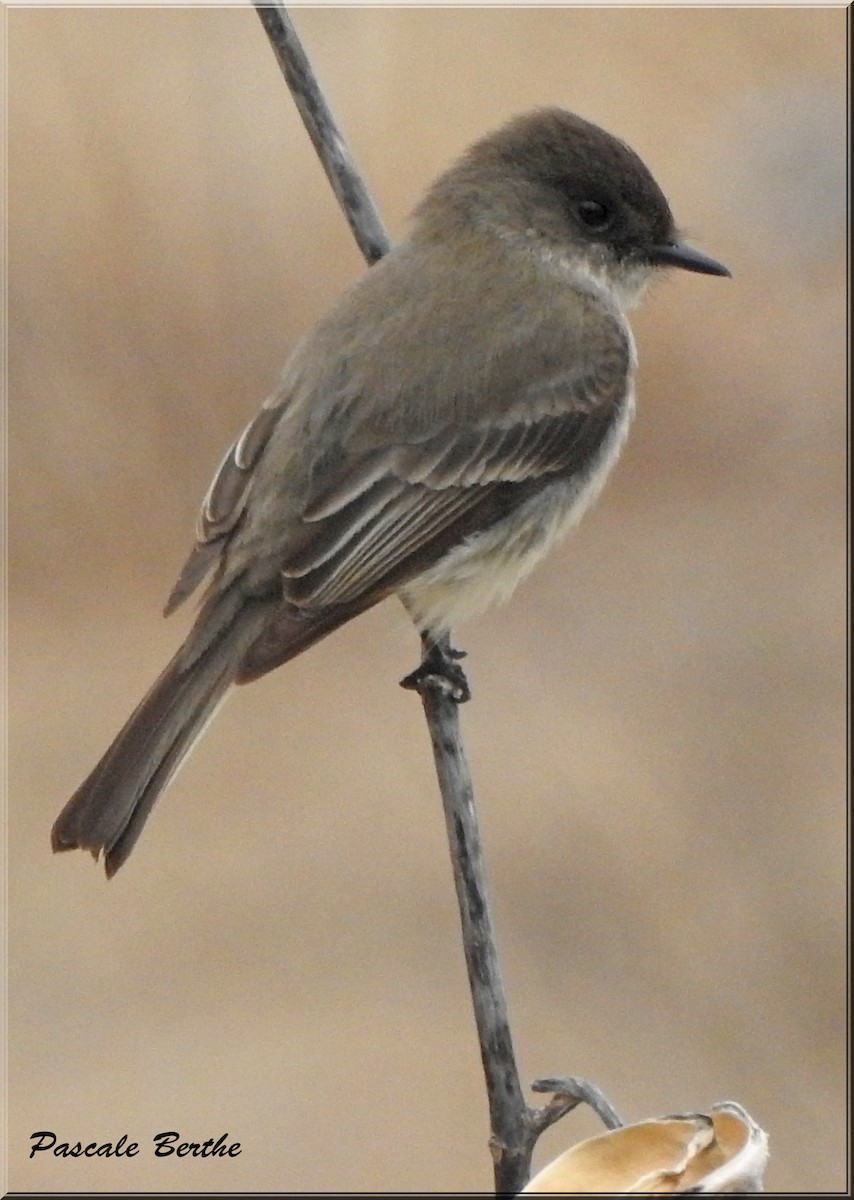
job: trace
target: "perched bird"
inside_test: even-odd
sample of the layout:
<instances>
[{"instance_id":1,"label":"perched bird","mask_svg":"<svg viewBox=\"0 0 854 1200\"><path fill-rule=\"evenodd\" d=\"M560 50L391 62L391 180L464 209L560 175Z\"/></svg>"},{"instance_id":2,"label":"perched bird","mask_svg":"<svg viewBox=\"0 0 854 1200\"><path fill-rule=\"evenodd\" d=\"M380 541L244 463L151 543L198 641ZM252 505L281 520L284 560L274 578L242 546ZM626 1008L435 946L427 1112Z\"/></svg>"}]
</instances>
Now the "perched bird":
<instances>
[{"instance_id":1,"label":"perched bird","mask_svg":"<svg viewBox=\"0 0 854 1200\"><path fill-rule=\"evenodd\" d=\"M553 107L523 115L477 142L433 184L414 211L410 234L357 282L295 347L277 388L226 454L203 502L194 547L166 604L168 615L210 575L199 614L185 642L129 718L99 763L62 810L51 833L54 851L81 847L103 856L108 877L127 859L155 802L233 684L250 681L286 662L393 592L400 597L425 639L430 669L453 668L443 638L459 622L504 599L595 497L621 448L633 409L634 342L625 316L655 272L670 266L710 275L729 275L726 267L680 241L668 203L646 166L627 145L577 115Z\"/></svg>"}]
</instances>

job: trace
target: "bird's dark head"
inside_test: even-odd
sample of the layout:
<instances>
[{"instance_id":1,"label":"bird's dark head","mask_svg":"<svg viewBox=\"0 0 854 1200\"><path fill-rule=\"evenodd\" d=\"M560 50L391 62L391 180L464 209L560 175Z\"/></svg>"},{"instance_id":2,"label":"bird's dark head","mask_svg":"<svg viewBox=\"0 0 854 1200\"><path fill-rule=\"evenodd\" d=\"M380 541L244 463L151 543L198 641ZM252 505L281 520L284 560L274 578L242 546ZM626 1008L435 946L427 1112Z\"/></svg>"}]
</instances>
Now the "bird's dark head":
<instances>
[{"instance_id":1,"label":"bird's dark head","mask_svg":"<svg viewBox=\"0 0 854 1200\"><path fill-rule=\"evenodd\" d=\"M674 266L705 274L730 275L726 267L681 242L667 199L643 161L627 144L577 115L556 107L524 114L474 144L458 162L435 183L415 215L438 231L444 215L453 213L508 238L540 246L591 273L606 277L625 303L631 301L657 267Z\"/></svg>"}]
</instances>

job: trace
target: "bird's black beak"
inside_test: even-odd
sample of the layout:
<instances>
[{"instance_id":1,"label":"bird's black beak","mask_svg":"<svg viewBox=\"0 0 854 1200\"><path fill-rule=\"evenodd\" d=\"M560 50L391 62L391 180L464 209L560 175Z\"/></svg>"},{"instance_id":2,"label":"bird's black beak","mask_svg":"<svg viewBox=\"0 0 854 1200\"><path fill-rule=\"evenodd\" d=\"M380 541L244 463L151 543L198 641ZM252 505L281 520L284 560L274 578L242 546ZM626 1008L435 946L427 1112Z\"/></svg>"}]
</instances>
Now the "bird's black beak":
<instances>
[{"instance_id":1,"label":"bird's black beak","mask_svg":"<svg viewBox=\"0 0 854 1200\"><path fill-rule=\"evenodd\" d=\"M653 246L649 252L649 261L654 265L673 266L697 273L727 277L731 277L731 272L724 265L681 241Z\"/></svg>"}]
</instances>

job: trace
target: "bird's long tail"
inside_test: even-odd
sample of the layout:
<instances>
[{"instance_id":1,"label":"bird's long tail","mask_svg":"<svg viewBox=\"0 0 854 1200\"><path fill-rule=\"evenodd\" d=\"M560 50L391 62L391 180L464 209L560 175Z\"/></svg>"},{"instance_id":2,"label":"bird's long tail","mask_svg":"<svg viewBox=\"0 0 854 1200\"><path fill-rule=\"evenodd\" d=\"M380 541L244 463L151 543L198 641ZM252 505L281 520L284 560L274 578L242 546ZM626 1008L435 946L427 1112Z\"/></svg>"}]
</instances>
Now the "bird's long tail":
<instances>
[{"instance_id":1,"label":"bird's long tail","mask_svg":"<svg viewBox=\"0 0 854 1200\"><path fill-rule=\"evenodd\" d=\"M269 613L269 605L258 601L243 604L233 613L226 613L218 631L200 640L199 632L212 622L198 621L189 637L140 702L93 771L64 806L53 827L51 840L54 851L76 848L90 849L96 859L103 850L106 873L111 877L129 855L156 800L204 730L233 683L243 654L257 636Z\"/></svg>"},{"instance_id":2,"label":"bird's long tail","mask_svg":"<svg viewBox=\"0 0 854 1200\"><path fill-rule=\"evenodd\" d=\"M295 656L328 633L346 618L346 614L320 613L313 619L280 602L226 594L214 597L203 608L189 637L138 705L95 768L63 808L54 825L51 838L53 850L89 849L97 859L103 851L107 877L111 877L129 856L156 801L207 726L233 684L252 678ZM250 652L259 641L264 653ZM275 645L270 647L271 629Z\"/></svg>"}]
</instances>

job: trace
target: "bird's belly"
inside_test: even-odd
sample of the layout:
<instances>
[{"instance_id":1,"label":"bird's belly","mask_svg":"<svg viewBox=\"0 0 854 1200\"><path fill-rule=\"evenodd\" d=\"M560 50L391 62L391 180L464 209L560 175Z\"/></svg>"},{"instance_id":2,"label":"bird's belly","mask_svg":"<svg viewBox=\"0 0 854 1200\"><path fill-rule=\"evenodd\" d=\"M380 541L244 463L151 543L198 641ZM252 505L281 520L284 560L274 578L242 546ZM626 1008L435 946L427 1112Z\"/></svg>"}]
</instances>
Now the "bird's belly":
<instances>
[{"instance_id":1,"label":"bird's belly","mask_svg":"<svg viewBox=\"0 0 854 1200\"><path fill-rule=\"evenodd\" d=\"M470 536L400 590L400 596L419 629L438 633L447 631L492 606L506 601L519 583L549 551L554 544L578 522L589 505L596 499L623 445L633 411L633 398L631 394L588 469L567 479L557 479L491 528Z\"/></svg>"}]
</instances>

